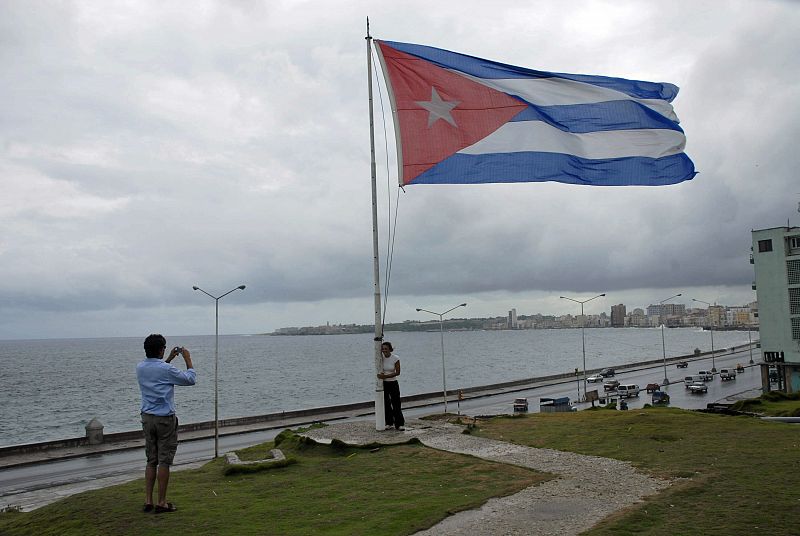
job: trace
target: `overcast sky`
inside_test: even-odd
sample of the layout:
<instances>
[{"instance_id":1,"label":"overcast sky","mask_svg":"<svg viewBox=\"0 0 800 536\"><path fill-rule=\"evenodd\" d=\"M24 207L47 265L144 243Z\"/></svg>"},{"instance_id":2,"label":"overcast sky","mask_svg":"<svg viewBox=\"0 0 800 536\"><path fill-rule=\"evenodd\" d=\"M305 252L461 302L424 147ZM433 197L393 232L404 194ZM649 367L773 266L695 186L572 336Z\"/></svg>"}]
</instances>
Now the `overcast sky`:
<instances>
[{"instance_id":1,"label":"overcast sky","mask_svg":"<svg viewBox=\"0 0 800 536\"><path fill-rule=\"evenodd\" d=\"M576 314L580 308L559 295L582 299L604 292L608 295L587 305L587 313L609 312L614 303L641 308L682 291L687 306L692 298L734 306L753 300L750 229L800 224L797 141L800 137L800 3L772 1L508 1L230 1L152 2L3 0L0 9L0 338L143 336L154 331L177 335L214 333L214 301L191 288L195 284L216 295L245 283L247 287L220 300L220 333L260 333L284 326L372 322L372 252L365 18L377 38L430 45L535 69L670 82L681 87L674 106L688 139L686 150L700 173L694 180L673 186L600 188L549 183L460 186L410 186L401 194L387 320L424 319L414 307L442 311L464 301L470 304L459 316L497 316L516 306L518 313ZM384 150L384 121L376 94L376 123L382 248L385 256L388 192L397 193L393 127L387 125L389 155Z\"/></svg>"}]
</instances>

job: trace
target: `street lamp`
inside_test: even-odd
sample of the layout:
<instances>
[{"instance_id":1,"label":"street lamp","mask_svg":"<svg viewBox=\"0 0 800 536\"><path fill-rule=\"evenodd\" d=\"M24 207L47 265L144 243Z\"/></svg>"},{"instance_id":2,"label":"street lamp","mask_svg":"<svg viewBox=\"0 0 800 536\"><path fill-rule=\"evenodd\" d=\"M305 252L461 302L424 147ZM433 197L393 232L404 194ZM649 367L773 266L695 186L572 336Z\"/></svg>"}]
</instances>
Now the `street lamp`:
<instances>
[{"instance_id":1,"label":"street lamp","mask_svg":"<svg viewBox=\"0 0 800 536\"><path fill-rule=\"evenodd\" d=\"M711 368L712 373L716 373L715 362L715 352L714 348L713 327L713 321L712 323L709 314L709 329L711 336L711 341L712 363L712 370ZM708 302L702 300L698 300L693 298L692 301L706 304L709 308L713 305Z\"/></svg>"},{"instance_id":2,"label":"street lamp","mask_svg":"<svg viewBox=\"0 0 800 536\"><path fill-rule=\"evenodd\" d=\"M416 312L426 312L438 316L440 321L441 354L442 367L443 396L444 402L444 412L447 413L447 393L446 384L445 361L444 347L443 328L443 316L448 313L460 307L466 307L467 303L462 303L442 313L435 312L420 308L416 308Z\"/></svg>"},{"instance_id":3,"label":"street lamp","mask_svg":"<svg viewBox=\"0 0 800 536\"><path fill-rule=\"evenodd\" d=\"M218 343L219 336L218 323L218 305L220 299L237 290L244 290L246 285L241 285L217 297L209 293L197 286L192 286L193 290L201 292L215 300L215 347L214 370L214 455L216 459L219 455L218 450L218 439L219 435L218 424Z\"/></svg>"},{"instance_id":4,"label":"street lamp","mask_svg":"<svg viewBox=\"0 0 800 536\"><path fill-rule=\"evenodd\" d=\"M581 304L581 313L582 323L581 327L582 341L583 367L583 386L584 402L586 399L587 384L586 373L586 364L585 341L585 327L584 304L597 298L607 296L603 293L586 300L578 300L563 296L560 296L560 299L565 299Z\"/></svg>"},{"instance_id":5,"label":"street lamp","mask_svg":"<svg viewBox=\"0 0 800 536\"><path fill-rule=\"evenodd\" d=\"M668 301L674 298L679 297L683 294L679 293L675 295L665 299L659 302L659 319L662 320L661 324L662 346L664 373L665 376L662 385L669 385L669 381L667 376L666 359L665 345L664 330L664 323L662 318L662 314L663 304Z\"/></svg>"}]
</instances>

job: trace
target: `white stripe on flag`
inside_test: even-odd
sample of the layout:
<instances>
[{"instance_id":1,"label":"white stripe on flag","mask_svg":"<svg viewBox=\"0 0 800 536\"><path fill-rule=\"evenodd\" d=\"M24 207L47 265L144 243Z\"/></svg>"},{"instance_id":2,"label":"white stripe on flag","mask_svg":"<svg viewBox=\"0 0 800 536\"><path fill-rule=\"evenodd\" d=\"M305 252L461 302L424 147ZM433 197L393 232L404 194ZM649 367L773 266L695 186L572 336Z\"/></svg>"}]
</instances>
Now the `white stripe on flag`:
<instances>
[{"instance_id":1,"label":"white stripe on flag","mask_svg":"<svg viewBox=\"0 0 800 536\"><path fill-rule=\"evenodd\" d=\"M668 129L655 129L604 131L579 134L565 132L540 121L521 121L507 123L490 135L474 144L457 152L474 155L494 153L531 152L543 152L569 154L588 159L601 159L631 157L635 156L657 158L682 153L685 145L685 137L683 133Z\"/></svg>"},{"instance_id":2,"label":"white stripe on flag","mask_svg":"<svg viewBox=\"0 0 800 536\"><path fill-rule=\"evenodd\" d=\"M669 102L659 99L643 99L635 98L621 92L586 83L560 78L539 78L487 79L476 77L450 68L450 72L463 76L475 82L511 95L516 95L537 106L588 104L620 100L629 100L638 102L652 109L667 118L677 123L679 120L672 106Z\"/></svg>"}]
</instances>

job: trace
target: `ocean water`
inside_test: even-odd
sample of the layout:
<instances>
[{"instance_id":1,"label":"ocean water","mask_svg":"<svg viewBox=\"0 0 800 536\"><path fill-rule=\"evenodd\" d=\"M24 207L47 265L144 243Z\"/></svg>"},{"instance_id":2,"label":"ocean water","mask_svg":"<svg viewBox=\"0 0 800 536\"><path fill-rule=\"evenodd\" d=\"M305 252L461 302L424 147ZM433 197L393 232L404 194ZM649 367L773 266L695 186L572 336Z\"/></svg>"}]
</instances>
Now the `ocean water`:
<instances>
[{"instance_id":1,"label":"ocean water","mask_svg":"<svg viewBox=\"0 0 800 536\"><path fill-rule=\"evenodd\" d=\"M4 446L83 436L87 422L96 416L104 425L106 433L139 429L139 393L134 367L143 357L143 337L126 338L34 340L0 341L0 446ZM372 334L355 335L299 336L226 335L219 338L219 411L221 419L370 400L374 399L374 370ZM562 373L582 368L581 329L486 331L445 332L445 356L447 388L454 389ZM630 328L585 329L587 369L625 364L662 357L661 329ZM400 391L404 395L439 391L442 387L442 366L439 332L407 333L387 333L385 339L392 342L401 361ZM181 423L212 421L214 410L214 335L208 336L167 336L168 345L189 347L198 377L197 386L176 388L176 403ZM710 333L685 327L665 330L667 357L689 354L696 348L710 350ZM747 332L714 332L715 349L748 343ZM173 363L183 369L184 363L179 356Z\"/></svg>"}]
</instances>

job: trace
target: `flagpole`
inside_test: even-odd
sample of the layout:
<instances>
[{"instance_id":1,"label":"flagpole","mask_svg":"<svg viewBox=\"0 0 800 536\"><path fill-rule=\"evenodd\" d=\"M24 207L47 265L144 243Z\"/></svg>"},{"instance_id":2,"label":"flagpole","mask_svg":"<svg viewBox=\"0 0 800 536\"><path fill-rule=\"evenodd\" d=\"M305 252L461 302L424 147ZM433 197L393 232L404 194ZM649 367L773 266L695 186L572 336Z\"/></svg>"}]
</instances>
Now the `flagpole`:
<instances>
[{"instance_id":1,"label":"flagpole","mask_svg":"<svg viewBox=\"0 0 800 536\"><path fill-rule=\"evenodd\" d=\"M367 33L366 38L367 50L369 120L371 163L372 224L373 228L373 254L374 276L374 306L375 312L374 329L374 358L376 374L382 372L382 356L380 350L383 337L382 329L380 284L377 206L376 165L375 152L373 104L371 48L372 40L369 31L369 20L367 17ZM385 429L384 399L383 394L383 383L376 375L375 394L375 428L379 431Z\"/></svg>"}]
</instances>

